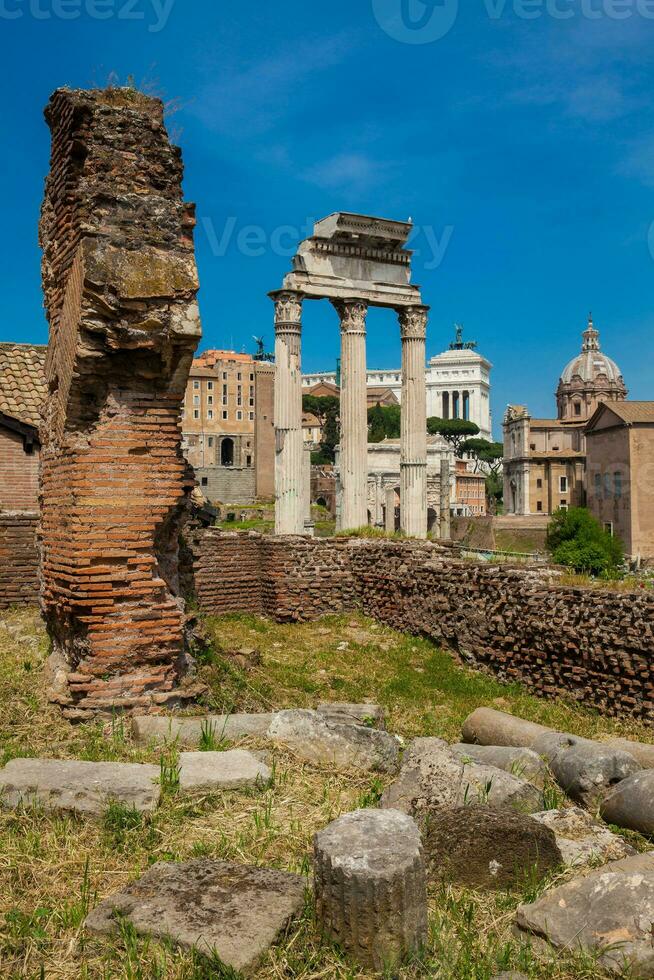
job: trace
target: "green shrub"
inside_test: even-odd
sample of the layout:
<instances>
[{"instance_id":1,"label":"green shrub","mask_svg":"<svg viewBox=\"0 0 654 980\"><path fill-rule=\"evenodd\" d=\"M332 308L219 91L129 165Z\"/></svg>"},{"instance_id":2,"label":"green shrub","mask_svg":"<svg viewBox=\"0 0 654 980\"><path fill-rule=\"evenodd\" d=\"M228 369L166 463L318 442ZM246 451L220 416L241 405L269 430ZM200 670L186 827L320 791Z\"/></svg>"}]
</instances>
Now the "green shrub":
<instances>
[{"instance_id":1,"label":"green shrub","mask_svg":"<svg viewBox=\"0 0 654 980\"><path fill-rule=\"evenodd\" d=\"M574 568L577 572L598 575L608 575L618 569L624 560L624 553L622 543L603 529L600 524L586 508L572 508L567 510L561 509L554 514L547 531L547 545L553 559L557 563Z\"/></svg>"}]
</instances>

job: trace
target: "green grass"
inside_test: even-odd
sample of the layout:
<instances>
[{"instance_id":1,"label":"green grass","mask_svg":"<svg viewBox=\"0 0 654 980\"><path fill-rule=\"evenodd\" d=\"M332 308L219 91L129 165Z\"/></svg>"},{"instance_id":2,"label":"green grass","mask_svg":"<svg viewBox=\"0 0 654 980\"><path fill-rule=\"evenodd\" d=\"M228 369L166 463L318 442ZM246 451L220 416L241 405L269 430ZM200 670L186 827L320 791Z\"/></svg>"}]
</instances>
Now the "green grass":
<instances>
[{"instance_id":1,"label":"green grass","mask_svg":"<svg viewBox=\"0 0 654 980\"><path fill-rule=\"evenodd\" d=\"M274 777L270 784L251 791L184 796L177 789L177 745L136 747L124 721L69 725L45 698L43 672L47 643L35 609L0 612L0 760L23 755L150 762L161 766L164 795L158 810L145 816L112 802L98 821L55 815L32 809L0 812L0 976L37 980L41 977L74 980L202 980L230 976L217 961L138 937L127 923L113 940L85 936L82 920L95 903L141 875L154 862L210 857L310 873L313 834L339 815L361 806L375 806L389 779L378 775L336 771L302 764L289 753L249 738L238 744L269 751ZM517 686L503 686L491 678L463 668L426 640L403 636L359 616L333 617L309 625L279 625L254 616L230 616L206 622L213 646L203 657L198 674L210 686L209 705L218 710L269 710L274 707L311 706L322 700L378 701L386 708L389 728L403 736L438 735L457 741L464 716L481 704L491 704L553 726L586 735L628 734L647 738L647 732L633 723L612 721L577 705L533 699ZM593 980L603 975L592 958L568 952L547 959L512 937L511 924L518 902L536 893L543 883L529 880L517 891L487 894L439 885L430 889L430 938L424 951L394 975L403 980L489 980L500 970L520 970L535 980ZM308 900L305 912L263 959L256 980L363 980L371 975L346 962L337 949L319 939ZM246 671L233 664L229 650L257 647L262 660ZM221 733L206 729L204 748L225 748Z\"/></svg>"}]
</instances>

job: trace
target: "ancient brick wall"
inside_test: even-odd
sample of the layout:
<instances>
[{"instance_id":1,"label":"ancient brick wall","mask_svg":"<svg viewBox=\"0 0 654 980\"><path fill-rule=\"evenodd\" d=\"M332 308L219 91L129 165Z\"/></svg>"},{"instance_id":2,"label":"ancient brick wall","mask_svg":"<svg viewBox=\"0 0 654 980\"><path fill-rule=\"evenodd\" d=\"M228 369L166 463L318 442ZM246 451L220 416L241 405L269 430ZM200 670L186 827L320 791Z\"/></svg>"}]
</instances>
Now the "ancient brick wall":
<instances>
[{"instance_id":1,"label":"ancient brick wall","mask_svg":"<svg viewBox=\"0 0 654 980\"><path fill-rule=\"evenodd\" d=\"M181 199L181 152L168 141L161 102L129 89L78 91L62 89L54 93L45 112L52 136L52 156L40 224L44 294L51 332L45 368L50 392L42 432L42 605L53 644L55 695L70 717L178 700L192 692L178 689L185 665L184 612L178 584L178 536L186 499L194 483L181 451L180 408L200 329L196 295L198 285L192 240L193 208Z\"/></svg>"},{"instance_id":2,"label":"ancient brick wall","mask_svg":"<svg viewBox=\"0 0 654 980\"><path fill-rule=\"evenodd\" d=\"M5 608L13 604L35 603L38 599L39 588L38 579L38 561L36 535L39 515L35 512L13 512L5 511L0 513L0 608Z\"/></svg>"},{"instance_id":3,"label":"ancient brick wall","mask_svg":"<svg viewBox=\"0 0 654 980\"><path fill-rule=\"evenodd\" d=\"M279 538L254 534L226 534L214 530L197 532L193 542L197 592L201 609L214 613L239 610L260 611L281 621L313 620L322 615L359 610L396 629L429 637L455 653L464 662L491 672L504 680L519 682L543 697L569 695L612 715L631 715L654 721L654 673L651 660L654 647L654 595L650 592L622 593L563 587L557 584L557 573L543 566L507 566L456 560L437 544L411 541Z\"/></svg>"},{"instance_id":4,"label":"ancient brick wall","mask_svg":"<svg viewBox=\"0 0 654 980\"><path fill-rule=\"evenodd\" d=\"M0 510L35 510L38 506L38 486L39 456L38 443L29 453L25 450L23 436L0 425Z\"/></svg>"}]
</instances>

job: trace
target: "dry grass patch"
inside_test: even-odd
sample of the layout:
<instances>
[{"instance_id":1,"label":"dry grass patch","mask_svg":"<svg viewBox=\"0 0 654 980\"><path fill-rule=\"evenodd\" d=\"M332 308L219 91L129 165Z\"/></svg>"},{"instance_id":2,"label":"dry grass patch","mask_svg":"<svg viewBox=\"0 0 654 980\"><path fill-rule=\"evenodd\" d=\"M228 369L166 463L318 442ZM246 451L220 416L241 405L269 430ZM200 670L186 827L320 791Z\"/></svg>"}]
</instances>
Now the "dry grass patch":
<instances>
[{"instance_id":1,"label":"dry grass patch","mask_svg":"<svg viewBox=\"0 0 654 980\"><path fill-rule=\"evenodd\" d=\"M268 751L274 774L271 786L260 792L220 793L187 798L168 791L156 813L147 818L113 805L99 821L49 815L33 809L15 813L0 811L0 975L8 977L140 980L207 980L232 976L218 962L159 943L142 941L127 927L114 941L87 939L81 925L90 906L142 874L153 862L212 857L309 873L313 833L344 812L376 803L385 783L379 776L327 771L299 763L292 755L251 739L239 743ZM250 710L313 705L322 700L375 700L387 707L390 729L404 735L433 734L456 740L465 714L482 703L495 703L532 719L590 735L637 733L634 725L609 721L579 708L535 700L522 691L461 668L427 641L404 636L352 615L300 626L278 625L253 617L229 617L208 622L213 648L204 654L200 672L211 688L211 708ZM490 980L500 969L515 969L545 980L591 980L602 975L592 958L568 954L544 961L511 937L514 908L523 897L532 898L543 883L527 881L519 892L489 895L436 886L430 893L430 940L425 952L396 974L403 980L438 978L460 980ZM42 671L48 645L36 611L26 609L0 614L0 762L22 754L72 758L159 762L161 747L135 747L123 722L70 726L45 699ZM256 977L312 980L358 980L368 975L347 964L337 950L316 937L309 900L304 915L263 961ZM245 647L259 650L248 671L236 667L228 651ZM173 744L164 750L174 762L176 748Z\"/></svg>"}]
</instances>

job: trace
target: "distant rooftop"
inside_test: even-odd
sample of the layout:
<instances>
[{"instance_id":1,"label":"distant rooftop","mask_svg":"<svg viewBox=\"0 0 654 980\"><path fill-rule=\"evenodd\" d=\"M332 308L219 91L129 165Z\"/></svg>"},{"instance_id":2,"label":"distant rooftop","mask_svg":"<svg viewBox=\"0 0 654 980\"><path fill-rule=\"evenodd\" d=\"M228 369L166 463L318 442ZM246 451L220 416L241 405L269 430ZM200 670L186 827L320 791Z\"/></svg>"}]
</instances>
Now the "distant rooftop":
<instances>
[{"instance_id":1,"label":"distant rooftop","mask_svg":"<svg viewBox=\"0 0 654 980\"><path fill-rule=\"evenodd\" d=\"M47 395L47 386L44 369L47 346L11 343L0 343L0 412L36 427L40 424L42 407Z\"/></svg>"}]
</instances>

